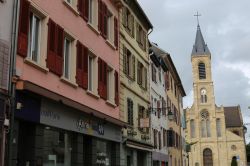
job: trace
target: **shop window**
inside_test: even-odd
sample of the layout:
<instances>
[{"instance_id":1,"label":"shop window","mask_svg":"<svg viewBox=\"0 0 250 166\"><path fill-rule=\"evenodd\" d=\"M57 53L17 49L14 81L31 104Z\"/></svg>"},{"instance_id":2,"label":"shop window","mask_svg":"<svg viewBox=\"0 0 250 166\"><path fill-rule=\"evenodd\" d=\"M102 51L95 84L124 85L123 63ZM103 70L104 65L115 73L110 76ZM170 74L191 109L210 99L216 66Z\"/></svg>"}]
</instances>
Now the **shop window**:
<instances>
[{"instance_id":1,"label":"shop window","mask_svg":"<svg viewBox=\"0 0 250 166\"><path fill-rule=\"evenodd\" d=\"M44 130L44 134L43 147L44 151L43 158L43 164L46 165L71 165L71 153L72 149L71 142L71 135L68 133L64 131L55 130L51 129L48 127L47 126Z\"/></svg>"}]
</instances>

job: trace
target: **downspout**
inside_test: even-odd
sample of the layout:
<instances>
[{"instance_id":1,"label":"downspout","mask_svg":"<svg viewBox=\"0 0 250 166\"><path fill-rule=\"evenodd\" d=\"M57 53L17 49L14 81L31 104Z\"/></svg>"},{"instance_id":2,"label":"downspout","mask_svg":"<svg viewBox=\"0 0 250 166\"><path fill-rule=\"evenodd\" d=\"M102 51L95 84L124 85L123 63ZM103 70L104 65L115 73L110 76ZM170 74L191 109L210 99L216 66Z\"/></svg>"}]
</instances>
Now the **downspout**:
<instances>
[{"instance_id":1,"label":"downspout","mask_svg":"<svg viewBox=\"0 0 250 166\"><path fill-rule=\"evenodd\" d=\"M12 162L12 145L13 139L14 121L15 102L15 81L14 83L12 79L16 74L16 59L17 41L18 27L19 17L20 1L18 0L14 0L13 11L12 27L11 40L11 48L10 57L10 61L9 84L9 89L10 103L11 101L10 108L10 124L9 129L8 148L8 163L7 165L9 166L13 165Z\"/></svg>"}]
</instances>

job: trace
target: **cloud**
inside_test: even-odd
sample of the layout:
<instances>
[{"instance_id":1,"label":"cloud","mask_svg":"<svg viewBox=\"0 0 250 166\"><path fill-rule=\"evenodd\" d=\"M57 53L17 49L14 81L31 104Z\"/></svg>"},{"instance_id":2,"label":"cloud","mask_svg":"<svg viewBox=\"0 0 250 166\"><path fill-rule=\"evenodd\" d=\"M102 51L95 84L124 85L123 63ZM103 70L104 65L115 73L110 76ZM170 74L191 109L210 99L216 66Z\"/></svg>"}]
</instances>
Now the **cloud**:
<instances>
[{"instance_id":1,"label":"cloud","mask_svg":"<svg viewBox=\"0 0 250 166\"><path fill-rule=\"evenodd\" d=\"M243 0L239 1L231 0L208 0L187 0L159 0L155 1L149 0L138 0L142 7L154 26L154 30L150 35L150 40L157 43L163 49L170 53L178 71L188 97L184 98L184 106L191 106L193 98L192 93L192 84L191 51L194 43L197 23L196 22L196 18L193 16L197 10L201 13L200 22L202 32L205 40L212 54L212 67L216 101L218 105L240 105L244 119L244 123L250 123L250 114L247 108L250 104L250 53L249 49L250 37L250 22L249 20L250 12L249 8L250 4L250 0ZM249 135L245 137L250 141L250 126L248 127Z\"/></svg>"}]
</instances>

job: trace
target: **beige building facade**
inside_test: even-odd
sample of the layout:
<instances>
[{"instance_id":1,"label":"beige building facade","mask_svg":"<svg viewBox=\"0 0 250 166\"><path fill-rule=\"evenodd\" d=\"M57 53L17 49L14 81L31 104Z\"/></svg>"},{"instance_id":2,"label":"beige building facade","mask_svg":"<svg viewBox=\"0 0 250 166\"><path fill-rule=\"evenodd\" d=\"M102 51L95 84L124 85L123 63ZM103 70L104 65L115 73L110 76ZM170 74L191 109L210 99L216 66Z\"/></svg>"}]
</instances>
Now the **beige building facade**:
<instances>
[{"instance_id":1,"label":"beige building facade","mask_svg":"<svg viewBox=\"0 0 250 166\"><path fill-rule=\"evenodd\" d=\"M198 24L195 42L193 48L191 60L192 64L193 82L194 102L191 108L186 108L186 120L187 124L186 133L186 140L190 147L190 152L188 153L190 166L230 166L233 162L239 166L246 166L246 159L245 142L243 128L243 122L240 107L236 106L229 107L217 106L215 103L214 88L211 70L211 54L203 38L200 27Z\"/></svg>"}]
</instances>

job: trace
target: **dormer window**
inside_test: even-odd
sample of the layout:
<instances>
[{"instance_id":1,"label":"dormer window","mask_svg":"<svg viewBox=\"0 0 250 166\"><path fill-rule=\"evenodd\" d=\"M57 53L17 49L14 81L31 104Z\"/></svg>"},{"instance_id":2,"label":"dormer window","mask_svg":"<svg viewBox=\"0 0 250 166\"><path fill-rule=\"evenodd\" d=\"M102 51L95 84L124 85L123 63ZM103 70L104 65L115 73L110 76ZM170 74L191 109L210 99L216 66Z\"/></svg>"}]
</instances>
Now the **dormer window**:
<instances>
[{"instance_id":1,"label":"dormer window","mask_svg":"<svg viewBox=\"0 0 250 166\"><path fill-rule=\"evenodd\" d=\"M199 74L199 79L206 79L206 71L205 64L202 62L200 62L198 66Z\"/></svg>"}]
</instances>

